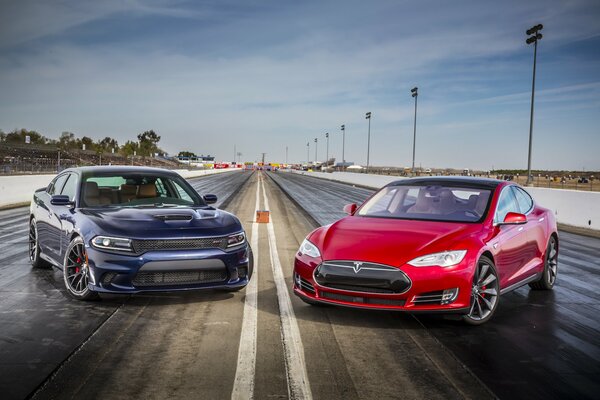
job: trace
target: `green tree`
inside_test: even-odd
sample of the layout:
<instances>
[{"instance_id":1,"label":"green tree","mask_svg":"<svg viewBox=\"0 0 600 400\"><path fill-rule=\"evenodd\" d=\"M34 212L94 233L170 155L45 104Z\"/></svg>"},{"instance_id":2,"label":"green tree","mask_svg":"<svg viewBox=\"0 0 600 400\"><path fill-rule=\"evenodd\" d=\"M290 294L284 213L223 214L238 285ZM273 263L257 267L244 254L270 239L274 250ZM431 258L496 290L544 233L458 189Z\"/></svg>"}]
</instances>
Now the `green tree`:
<instances>
[{"instance_id":1,"label":"green tree","mask_svg":"<svg viewBox=\"0 0 600 400\"><path fill-rule=\"evenodd\" d=\"M161 137L156 134L153 130L149 130L137 136L139 143L140 155L147 156L153 155L158 149L157 143L160 141Z\"/></svg>"},{"instance_id":2,"label":"green tree","mask_svg":"<svg viewBox=\"0 0 600 400\"><path fill-rule=\"evenodd\" d=\"M105 152L109 153L112 152L112 149L118 150L119 146L117 140L109 137L105 137L105 138L101 140L96 143L96 147L97 151Z\"/></svg>"},{"instance_id":3,"label":"green tree","mask_svg":"<svg viewBox=\"0 0 600 400\"><path fill-rule=\"evenodd\" d=\"M60 149L64 150L75 149L77 148L77 142L74 133L64 131L61 135L58 141L58 145Z\"/></svg>"},{"instance_id":4,"label":"green tree","mask_svg":"<svg viewBox=\"0 0 600 400\"><path fill-rule=\"evenodd\" d=\"M137 142L129 141L128 141L121 147L120 151L123 155L128 156L130 156L134 154L134 150L139 156L139 146Z\"/></svg>"},{"instance_id":5,"label":"green tree","mask_svg":"<svg viewBox=\"0 0 600 400\"><path fill-rule=\"evenodd\" d=\"M5 134L3 130L0 130L0 142L4 142L6 139L6 132Z\"/></svg>"},{"instance_id":6,"label":"green tree","mask_svg":"<svg viewBox=\"0 0 600 400\"><path fill-rule=\"evenodd\" d=\"M181 151L178 153L178 157L197 157L195 153L188 151Z\"/></svg>"},{"instance_id":7,"label":"green tree","mask_svg":"<svg viewBox=\"0 0 600 400\"><path fill-rule=\"evenodd\" d=\"M25 143L26 136L30 136L30 142L33 144L46 144L49 140L39 133L35 131L29 131L25 129L20 129L18 130L16 129L6 134L5 139L6 142L19 143Z\"/></svg>"},{"instance_id":8,"label":"green tree","mask_svg":"<svg viewBox=\"0 0 600 400\"><path fill-rule=\"evenodd\" d=\"M95 144L92 138L85 136L80 139L76 140L78 149L83 149L83 145L85 145L85 149L88 150L94 150L96 149Z\"/></svg>"}]
</instances>

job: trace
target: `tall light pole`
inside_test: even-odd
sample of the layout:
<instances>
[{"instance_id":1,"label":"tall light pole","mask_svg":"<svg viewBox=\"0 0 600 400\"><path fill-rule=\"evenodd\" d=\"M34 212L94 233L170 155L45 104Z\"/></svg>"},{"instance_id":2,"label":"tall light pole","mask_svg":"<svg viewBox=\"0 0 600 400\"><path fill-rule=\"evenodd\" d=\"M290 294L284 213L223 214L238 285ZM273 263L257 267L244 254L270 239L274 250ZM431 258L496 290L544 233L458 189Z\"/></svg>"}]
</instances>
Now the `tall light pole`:
<instances>
[{"instance_id":1,"label":"tall light pole","mask_svg":"<svg viewBox=\"0 0 600 400\"><path fill-rule=\"evenodd\" d=\"M368 137L367 156L367 162L366 166L367 172L368 173L369 166L370 146L370 126L371 116L371 112L367 112L365 116L365 117L368 121Z\"/></svg>"},{"instance_id":2,"label":"tall light pole","mask_svg":"<svg viewBox=\"0 0 600 400\"><path fill-rule=\"evenodd\" d=\"M310 145L310 142L307 142L307 168L310 162L309 158L309 154L310 148L309 150Z\"/></svg>"},{"instance_id":3,"label":"tall light pole","mask_svg":"<svg viewBox=\"0 0 600 400\"><path fill-rule=\"evenodd\" d=\"M286 167L288 163L288 146L286 146L286 159L285 157L286 163Z\"/></svg>"},{"instance_id":4,"label":"tall light pole","mask_svg":"<svg viewBox=\"0 0 600 400\"><path fill-rule=\"evenodd\" d=\"M538 41L542 39L543 35L539 32L543 29L543 24L539 24L534 26L526 31L526 35L530 36L526 40L526 44L534 44L534 55L533 70L532 89L531 100L530 121L529 138L528 161L528 173L527 178L526 185L532 185L533 183L531 172L532 139L533 122L534 110L534 98L535 88L536 68L537 46Z\"/></svg>"},{"instance_id":5,"label":"tall light pole","mask_svg":"<svg viewBox=\"0 0 600 400\"><path fill-rule=\"evenodd\" d=\"M412 96L415 100L415 104L414 123L413 144L412 165L412 173L414 176L415 172L415 162L416 140L416 131L417 109L418 87L415 87L411 89Z\"/></svg>"},{"instance_id":6,"label":"tall light pole","mask_svg":"<svg viewBox=\"0 0 600 400\"><path fill-rule=\"evenodd\" d=\"M341 125L341 129L343 136L343 140L342 157L342 171L345 167L345 125Z\"/></svg>"},{"instance_id":7,"label":"tall light pole","mask_svg":"<svg viewBox=\"0 0 600 400\"><path fill-rule=\"evenodd\" d=\"M328 163L329 157L328 159L329 152L328 154L329 146L329 133L325 133L326 141L326 163L325 167L327 168L328 167Z\"/></svg>"},{"instance_id":8,"label":"tall light pole","mask_svg":"<svg viewBox=\"0 0 600 400\"><path fill-rule=\"evenodd\" d=\"M318 138L316 138L314 139L315 145L315 167L318 160Z\"/></svg>"}]
</instances>

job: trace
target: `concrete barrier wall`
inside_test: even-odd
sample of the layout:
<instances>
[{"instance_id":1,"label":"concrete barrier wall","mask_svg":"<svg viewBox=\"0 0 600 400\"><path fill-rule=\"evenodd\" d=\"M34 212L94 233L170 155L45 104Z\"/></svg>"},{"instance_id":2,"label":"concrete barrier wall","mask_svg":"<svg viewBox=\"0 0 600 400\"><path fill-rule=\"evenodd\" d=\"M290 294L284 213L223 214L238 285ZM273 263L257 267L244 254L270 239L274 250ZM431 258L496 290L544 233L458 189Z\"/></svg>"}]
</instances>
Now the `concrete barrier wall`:
<instances>
[{"instance_id":1,"label":"concrete barrier wall","mask_svg":"<svg viewBox=\"0 0 600 400\"><path fill-rule=\"evenodd\" d=\"M540 205L553 211L556 217L557 222L583 228L587 228L595 230L600 230L600 192L588 192L572 190L526 187L525 188ZM369 187L377 189L395 180L406 179L401 177L392 176L363 174L359 173L337 172L329 173L315 172L293 171L297 173L341 182Z\"/></svg>"},{"instance_id":2,"label":"concrete barrier wall","mask_svg":"<svg viewBox=\"0 0 600 400\"><path fill-rule=\"evenodd\" d=\"M0 207L7 207L13 205L26 203L31 201L34 191L39 188L47 186L56 175L54 174L48 174L46 175L28 175L0 176ZM239 172L241 169L219 169L215 170L174 170L187 179L213 174L235 171Z\"/></svg>"}]
</instances>

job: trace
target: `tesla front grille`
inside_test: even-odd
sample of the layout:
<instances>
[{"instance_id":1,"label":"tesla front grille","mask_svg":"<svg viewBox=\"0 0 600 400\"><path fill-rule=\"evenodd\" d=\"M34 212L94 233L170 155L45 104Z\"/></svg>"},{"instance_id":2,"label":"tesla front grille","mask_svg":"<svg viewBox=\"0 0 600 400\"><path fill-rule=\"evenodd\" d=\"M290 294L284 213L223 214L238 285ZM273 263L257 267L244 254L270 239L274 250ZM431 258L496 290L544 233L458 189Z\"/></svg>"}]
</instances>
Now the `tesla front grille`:
<instances>
[{"instance_id":1,"label":"tesla front grille","mask_svg":"<svg viewBox=\"0 0 600 400\"><path fill-rule=\"evenodd\" d=\"M175 286L182 285L186 285L203 284L223 282L227 279L227 273L225 269L220 270L210 270L188 271L154 272L141 272L136 275L132 283L137 287Z\"/></svg>"},{"instance_id":2,"label":"tesla front grille","mask_svg":"<svg viewBox=\"0 0 600 400\"><path fill-rule=\"evenodd\" d=\"M173 250L187 250L213 248L218 248L223 250L227 249L228 240L226 235L222 237L201 238L191 239L179 239L157 240L132 240L132 246L135 253L140 254L150 251Z\"/></svg>"},{"instance_id":3,"label":"tesla front grille","mask_svg":"<svg viewBox=\"0 0 600 400\"><path fill-rule=\"evenodd\" d=\"M351 296L341 294L325 292L324 291L320 293L322 298L340 301L352 303L375 305L402 306L406 305L405 304L405 300L386 299Z\"/></svg>"},{"instance_id":4,"label":"tesla front grille","mask_svg":"<svg viewBox=\"0 0 600 400\"><path fill-rule=\"evenodd\" d=\"M411 287L411 282L408 276L398 268L391 266L367 262L339 260L332 260L324 262L315 269L314 278L318 285L329 288L360 293L397 294L405 293Z\"/></svg>"}]
</instances>

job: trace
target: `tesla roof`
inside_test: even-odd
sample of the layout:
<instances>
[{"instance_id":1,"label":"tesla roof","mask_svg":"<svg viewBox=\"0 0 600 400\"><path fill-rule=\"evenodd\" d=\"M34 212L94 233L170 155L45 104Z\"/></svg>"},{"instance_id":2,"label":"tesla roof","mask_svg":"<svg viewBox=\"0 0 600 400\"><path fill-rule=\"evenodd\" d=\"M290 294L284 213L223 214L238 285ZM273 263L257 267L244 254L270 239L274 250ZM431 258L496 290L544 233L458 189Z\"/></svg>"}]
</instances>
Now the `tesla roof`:
<instances>
[{"instance_id":1,"label":"tesla roof","mask_svg":"<svg viewBox=\"0 0 600 400\"><path fill-rule=\"evenodd\" d=\"M493 189L505 181L495 179L475 177L459 176L429 176L427 177L420 177L403 179L391 182L388 186L407 185L419 185L417 186L438 184L447 185L463 185L484 187Z\"/></svg>"}]
</instances>

